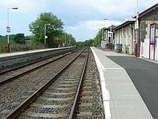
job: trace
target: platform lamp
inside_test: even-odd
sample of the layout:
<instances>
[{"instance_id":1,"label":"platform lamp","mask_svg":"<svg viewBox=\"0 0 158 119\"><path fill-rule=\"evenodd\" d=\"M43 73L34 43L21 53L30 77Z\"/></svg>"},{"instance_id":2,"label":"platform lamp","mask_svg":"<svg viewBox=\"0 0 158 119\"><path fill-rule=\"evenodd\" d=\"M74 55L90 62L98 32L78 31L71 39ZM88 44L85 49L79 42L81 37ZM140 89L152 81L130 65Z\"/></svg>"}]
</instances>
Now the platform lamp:
<instances>
[{"instance_id":1,"label":"platform lamp","mask_svg":"<svg viewBox=\"0 0 158 119\"><path fill-rule=\"evenodd\" d=\"M9 20L9 10L11 9L15 9L13 10L19 9L17 7L13 7L11 8L7 8L7 28L6 26L7 30L7 34L8 32L7 37L7 52L10 52L10 45L9 38L9 34L11 30L10 31Z\"/></svg>"},{"instance_id":2,"label":"platform lamp","mask_svg":"<svg viewBox=\"0 0 158 119\"><path fill-rule=\"evenodd\" d=\"M104 19L103 20L107 21L105 20L109 20L106 18ZM104 35L104 30L103 33Z\"/></svg>"},{"instance_id":3,"label":"platform lamp","mask_svg":"<svg viewBox=\"0 0 158 119\"><path fill-rule=\"evenodd\" d=\"M98 41L97 40L97 45L100 45L101 47L101 42L103 39L103 28L99 29L98 29L100 34L101 31L101 38L98 43Z\"/></svg>"}]
</instances>

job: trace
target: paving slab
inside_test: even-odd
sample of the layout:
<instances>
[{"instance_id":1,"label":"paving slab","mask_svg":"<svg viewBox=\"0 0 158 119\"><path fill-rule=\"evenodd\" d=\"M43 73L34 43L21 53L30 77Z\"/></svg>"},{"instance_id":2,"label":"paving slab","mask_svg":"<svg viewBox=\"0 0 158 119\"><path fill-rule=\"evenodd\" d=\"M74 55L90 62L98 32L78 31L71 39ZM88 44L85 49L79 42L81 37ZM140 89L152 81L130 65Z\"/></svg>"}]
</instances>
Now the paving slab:
<instances>
[{"instance_id":1,"label":"paving slab","mask_svg":"<svg viewBox=\"0 0 158 119\"><path fill-rule=\"evenodd\" d=\"M97 48L93 47L91 47L92 50L96 61L100 76L102 91L104 105L105 119L153 119L153 118L147 107L144 102L140 95L129 76L124 68L120 66L111 60L107 57L105 56L128 56L129 58L129 55L118 53L111 51L103 51Z\"/></svg>"}]
</instances>

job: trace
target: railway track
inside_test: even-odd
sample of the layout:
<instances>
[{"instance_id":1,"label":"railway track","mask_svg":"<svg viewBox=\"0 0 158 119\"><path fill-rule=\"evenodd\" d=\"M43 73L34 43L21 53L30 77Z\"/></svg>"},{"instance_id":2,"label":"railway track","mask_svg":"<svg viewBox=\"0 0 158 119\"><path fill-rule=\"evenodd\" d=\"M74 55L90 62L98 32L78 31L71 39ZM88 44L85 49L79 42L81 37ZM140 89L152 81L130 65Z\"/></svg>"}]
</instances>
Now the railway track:
<instances>
[{"instance_id":1,"label":"railway track","mask_svg":"<svg viewBox=\"0 0 158 119\"><path fill-rule=\"evenodd\" d=\"M66 64L77 55L80 50L76 51L78 52L74 52L49 64L30 72L26 74L16 78L16 80L12 80L11 82L7 83L4 84L6 85L1 85L0 88L0 118L2 118L4 117L12 110L28 97L36 90L40 87L45 83L61 69Z\"/></svg>"},{"instance_id":2,"label":"railway track","mask_svg":"<svg viewBox=\"0 0 158 119\"><path fill-rule=\"evenodd\" d=\"M37 69L49 64L66 56L71 54L73 52L69 52L61 55L55 56L51 56L44 58L31 62L29 62L25 64L14 67L4 70L0 72L0 85L3 85L12 81L13 80L14 80L19 77L35 70L37 70Z\"/></svg>"},{"instance_id":3,"label":"railway track","mask_svg":"<svg viewBox=\"0 0 158 119\"><path fill-rule=\"evenodd\" d=\"M86 70L90 61L88 62L89 57L88 53L89 54L87 50L86 50L78 55L54 76L42 86L35 92L24 101L10 113L4 118L7 119L12 119L17 118L22 119L29 118L70 118L68 119L77 118L102 118L104 117L103 112L101 95L99 83L99 78L92 70L91 72Z\"/></svg>"}]
</instances>

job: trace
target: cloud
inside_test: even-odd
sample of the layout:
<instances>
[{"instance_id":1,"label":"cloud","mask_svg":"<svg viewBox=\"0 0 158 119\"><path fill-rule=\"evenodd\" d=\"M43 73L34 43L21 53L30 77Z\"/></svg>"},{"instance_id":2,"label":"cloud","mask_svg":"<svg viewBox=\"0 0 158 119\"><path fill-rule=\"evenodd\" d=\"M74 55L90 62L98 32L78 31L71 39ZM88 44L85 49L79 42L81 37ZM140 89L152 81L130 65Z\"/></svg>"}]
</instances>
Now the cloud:
<instances>
[{"instance_id":1,"label":"cloud","mask_svg":"<svg viewBox=\"0 0 158 119\"><path fill-rule=\"evenodd\" d=\"M102 20L90 20L88 21L83 21L78 24L73 26L69 26L65 27L67 32L69 33L73 33L77 39L77 40L82 41L80 40L85 40L85 39L87 40L91 38L94 38L96 34L99 30L100 29L104 27L108 27L113 24L113 25L117 25L122 23L118 21L112 21L104 20L106 21Z\"/></svg>"},{"instance_id":2,"label":"cloud","mask_svg":"<svg viewBox=\"0 0 158 119\"><path fill-rule=\"evenodd\" d=\"M63 21L65 25L64 26L67 32L71 33L77 39L86 39L94 37L99 29L103 27L109 27L110 25L111 24L118 25L124 22L125 18L129 18L136 15L136 2L137 0L123 0L125 1L119 0L0 0L1 5L0 6L0 10L1 14L0 19L0 30L1 28L0 34L4 34L4 30L6 34L6 23L7 13L6 9L10 7L17 7L20 9L16 10L12 10L10 14L10 20L12 27L13 25L12 29L16 32L16 31L20 32L21 31L26 33L30 32L28 30L28 25L36 19L40 13L47 12L51 12ZM138 6L138 11L141 12L147 9L153 5L157 3L157 0L153 0L147 1L146 2L138 0L139 3ZM109 19L107 20L102 20L104 19Z\"/></svg>"},{"instance_id":3,"label":"cloud","mask_svg":"<svg viewBox=\"0 0 158 119\"><path fill-rule=\"evenodd\" d=\"M46 6L46 0L0 0L1 4L2 6L3 4L3 7L7 9L7 8L18 7L18 10L16 12L23 14L29 15L34 14L34 15L41 12Z\"/></svg>"},{"instance_id":4,"label":"cloud","mask_svg":"<svg viewBox=\"0 0 158 119\"><path fill-rule=\"evenodd\" d=\"M74 26L69 26L68 28L72 30L86 29L91 30L97 31L97 30L102 28L105 27L107 28L108 27L111 25L116 25L116 26L122 23L123 22L117 21L103 20L88 20L90 21L85 21L81 22L78 24Z\"/></svg>"}]
</instances>

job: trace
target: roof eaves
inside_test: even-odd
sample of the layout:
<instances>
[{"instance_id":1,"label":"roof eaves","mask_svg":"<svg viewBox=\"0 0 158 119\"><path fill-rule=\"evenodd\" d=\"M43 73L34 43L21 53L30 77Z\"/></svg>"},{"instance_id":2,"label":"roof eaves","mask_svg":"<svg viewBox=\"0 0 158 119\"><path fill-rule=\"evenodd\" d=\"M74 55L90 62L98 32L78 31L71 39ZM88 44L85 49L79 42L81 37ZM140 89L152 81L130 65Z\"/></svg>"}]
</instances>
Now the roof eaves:
<instances>
[{"instance_id":1,"label":"roof eaves","mask_svg":"<svg viewBox=\"0 0 158 119\"><path fill-rule=\"evenodd\" d=\"M118 26L114 29L115 31L121 29L126 26L130 24L136 22L134 21L127 21Z\"/></svg>"},{"instance_id":2,"label":"roof eaves","mask_svg":"<svg viewBox=\"0 0 158 119\"><path fill-rule=\"evenodd\" d=\"M140 18L154 10L158 8L158 3L156 4L142 12L142 13L139 14L139 18Z\"/></svg>"}]
</instances>

